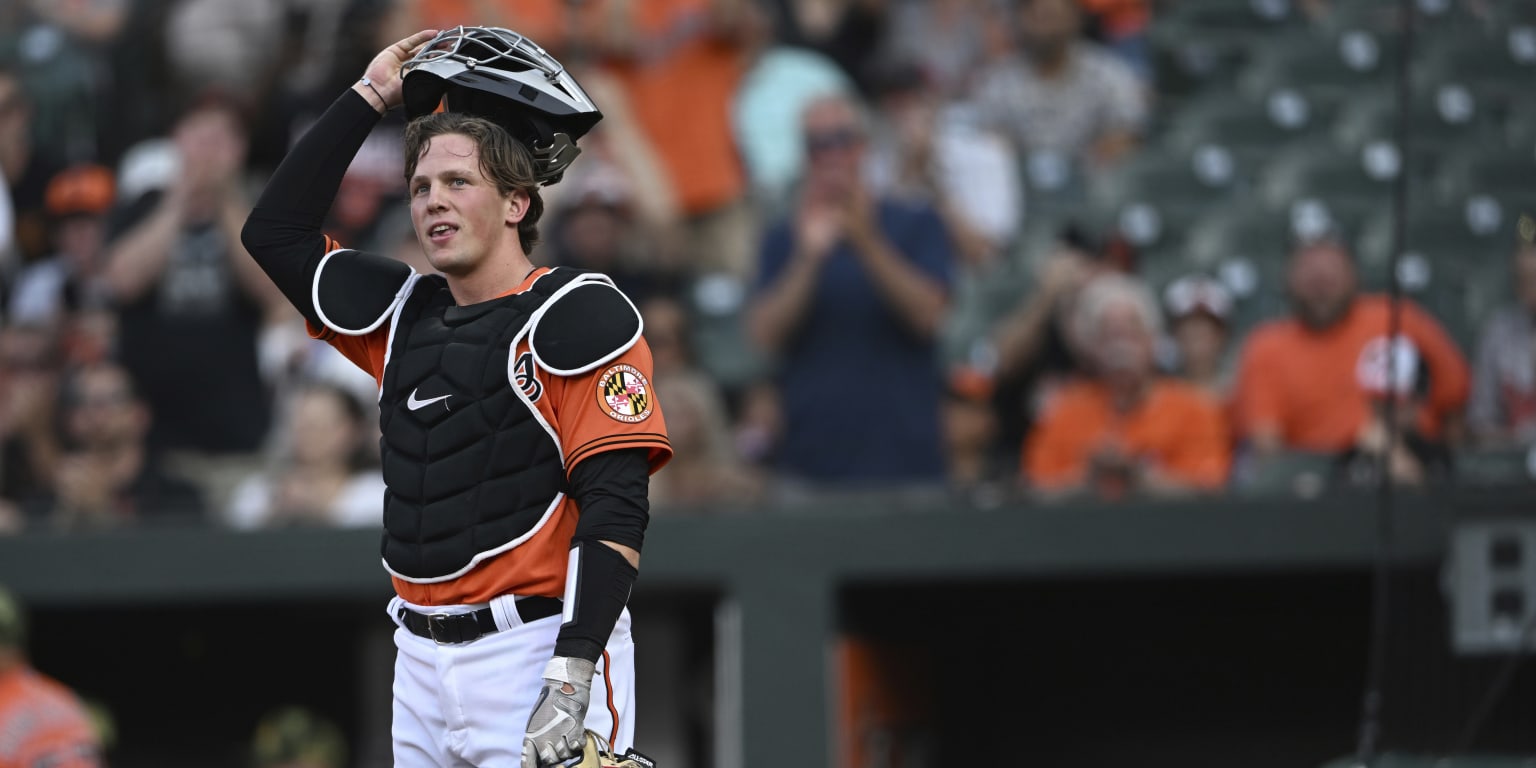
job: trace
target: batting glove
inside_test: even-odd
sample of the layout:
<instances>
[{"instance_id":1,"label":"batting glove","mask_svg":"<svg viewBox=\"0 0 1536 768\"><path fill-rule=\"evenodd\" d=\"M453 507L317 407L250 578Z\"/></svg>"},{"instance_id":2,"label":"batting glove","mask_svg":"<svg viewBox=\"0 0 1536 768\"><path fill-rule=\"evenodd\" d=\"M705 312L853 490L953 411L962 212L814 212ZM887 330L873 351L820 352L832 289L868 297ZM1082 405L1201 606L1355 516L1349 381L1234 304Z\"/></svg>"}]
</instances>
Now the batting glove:
<instances>
[{"instance_id":1,"label":"batting glove","mask_svg":"<svg viewBox=\"0 0 1536 768\"><path fill-rule=\"evenodd\" d=\"M530 716L523 745L521 768L537 768L554 765L580 755L586 742L584 723L590 699L591 682L595 672L595 663L582 659L557 656L549 661L543 673L545 683Z\"/></svg>"}]
</instances>

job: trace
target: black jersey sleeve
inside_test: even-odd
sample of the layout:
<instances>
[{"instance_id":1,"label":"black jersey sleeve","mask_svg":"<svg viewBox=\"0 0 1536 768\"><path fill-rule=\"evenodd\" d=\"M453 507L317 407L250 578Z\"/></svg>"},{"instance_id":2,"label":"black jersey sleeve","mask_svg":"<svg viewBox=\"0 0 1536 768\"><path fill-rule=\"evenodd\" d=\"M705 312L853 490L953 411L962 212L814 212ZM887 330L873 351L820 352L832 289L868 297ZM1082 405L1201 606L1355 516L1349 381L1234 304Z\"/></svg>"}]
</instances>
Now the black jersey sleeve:
<instances>
[{"instance_id":1,"label":"black jersey sleeve","mask_svg":"<svg viewBox=\"0 0 1536 768\"><path fill-rule=\"evenodd\" d=\"M319 120L301 137L271 177L242 229L242 244L293 305L314 325L322 325L311 298L311 287L319 261L333 247L320 230L351 160L382 117L365 98L349 88L331 105Z\"/></svg>"}]
</instances>

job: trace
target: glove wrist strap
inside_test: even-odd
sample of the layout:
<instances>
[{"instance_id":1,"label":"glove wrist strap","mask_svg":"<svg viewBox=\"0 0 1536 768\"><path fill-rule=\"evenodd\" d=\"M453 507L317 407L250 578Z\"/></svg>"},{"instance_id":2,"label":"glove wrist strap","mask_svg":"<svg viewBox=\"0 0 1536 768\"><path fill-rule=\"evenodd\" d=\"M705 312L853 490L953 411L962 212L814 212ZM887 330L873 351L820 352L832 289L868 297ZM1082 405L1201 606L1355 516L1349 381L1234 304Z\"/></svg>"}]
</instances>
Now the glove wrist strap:
<instances>
[{"instance_id":1,"label":"glove wrist strap","mask_svg":"<svg viewBox=\"0 0 1536 768\"><path fill-rule=\"evenodd\" d=\"M561 656L557 656L550 659L547 663L542 676L544 679L556 682L566 683L584 688L590 688L591 681L595 673L595 663L583 659Z\"/></svg>"}]
</instances>

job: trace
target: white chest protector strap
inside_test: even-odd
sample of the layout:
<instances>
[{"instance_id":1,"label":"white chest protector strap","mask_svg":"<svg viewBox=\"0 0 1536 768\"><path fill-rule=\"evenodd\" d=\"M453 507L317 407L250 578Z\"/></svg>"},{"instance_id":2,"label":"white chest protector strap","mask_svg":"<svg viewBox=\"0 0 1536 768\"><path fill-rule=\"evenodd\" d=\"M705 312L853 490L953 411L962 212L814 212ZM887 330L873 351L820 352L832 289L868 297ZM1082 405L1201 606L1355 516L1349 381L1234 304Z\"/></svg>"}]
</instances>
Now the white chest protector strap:
<instances>
[{"instance_id":1,"label":"white chest protector strap","mask_svg":"<svg viewBox=\"0 0 1536 768\"><path fill-rule=\"evenodd\" d=\"M557 375L570 376L593 370L629 350L641 337L643 326L639 312L627 296L617 289L608 277L594 273L583 275L560 288L536 311L530 321L529 344L536 363L543 369Z\"/></svg>"},{"instance_id":2,"label":"white chest protector strap","mask_svg":"<svg viewBox=\"0 0 1536 768\"><path fill-rule=\"evenodd\" d=\"M353 336L366 335L381 326L390 316L394 308L409 292L415 272L403 262L377 255L349 249L340 249L326 254L316 268L311 297L317 316L327 328L339 334Z\"/></svg>"}]
</instances>

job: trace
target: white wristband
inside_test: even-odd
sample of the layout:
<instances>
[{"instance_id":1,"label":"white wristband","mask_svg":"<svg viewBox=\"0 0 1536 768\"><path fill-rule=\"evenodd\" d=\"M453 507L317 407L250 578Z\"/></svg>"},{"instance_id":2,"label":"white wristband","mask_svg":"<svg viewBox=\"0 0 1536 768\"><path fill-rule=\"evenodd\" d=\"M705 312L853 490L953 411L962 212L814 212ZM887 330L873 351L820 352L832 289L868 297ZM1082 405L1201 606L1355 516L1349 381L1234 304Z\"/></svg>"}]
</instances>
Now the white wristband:
<instances>
[{"instance_id":1,"label":"white wristband","mask_svg":"<svg viewBox=\"0 0 1536 768\"><path fill-rule=\"evenodd\" d=\"M542 677L548 680L586 687L590 685L595 672L595 663L583 659L557 656L552 658L546 665Z\"/></svg>"}]
</instances>

